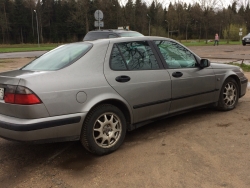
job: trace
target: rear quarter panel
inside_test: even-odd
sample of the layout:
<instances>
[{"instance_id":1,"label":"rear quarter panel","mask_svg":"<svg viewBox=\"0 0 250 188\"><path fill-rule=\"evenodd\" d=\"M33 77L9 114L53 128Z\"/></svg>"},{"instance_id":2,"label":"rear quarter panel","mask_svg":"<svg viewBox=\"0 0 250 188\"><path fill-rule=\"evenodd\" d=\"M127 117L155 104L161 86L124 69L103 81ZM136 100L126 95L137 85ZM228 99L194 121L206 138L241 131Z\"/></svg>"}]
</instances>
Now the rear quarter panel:
<instances>
[{"instance_id":1,"label":"rear quarter panel","mask_svg":"<svg viewBox=\"0 0 250 188\"><path fill-rule=\"evenodd\" d=\"M123 100L120 96L116 94L112 88L108 85L103 73L103 65L108 45L108 40L93 46L93 48L77 61L71 65L67 67L57 71L45 72L40 74L36 76L25 76L21 77L20 84L27 87L32 89L39 97L45 105L51 117L65 114L71 114L81 112L86 112L90 110L94 105L104 100L111 99ZM77 101L77 94L81 91L83 101Z\"/></svg>"}]
</instances>

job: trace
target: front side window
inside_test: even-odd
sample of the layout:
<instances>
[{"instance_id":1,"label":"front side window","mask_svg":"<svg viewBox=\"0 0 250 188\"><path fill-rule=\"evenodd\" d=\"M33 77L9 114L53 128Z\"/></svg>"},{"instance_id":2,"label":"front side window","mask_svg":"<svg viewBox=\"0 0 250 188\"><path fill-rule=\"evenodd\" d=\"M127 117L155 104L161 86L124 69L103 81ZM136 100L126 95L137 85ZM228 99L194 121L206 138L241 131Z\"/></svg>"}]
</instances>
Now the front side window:
<instances>
[{"instance_id":1,"label":"front side window","mask_svg":"<svg viewBox=\"0 0 250 188\"><path fill-rule=\"evenodd\" d=\"M166 63L168 68L190 68L195 67L197 66L195 57L194 56L191 52L179 44L171 41L154 41L157 46L159 49Z\"/></svg>"},{"instance_id":2,"label":"front side window","mask_svg":"<svg viewBox=\"0 0 250 188\"><path fill-rule=\"evenodd\" d=\"M150 46L149 46L148 42L144 41L139 41L135 42L127 42L115 44L112 51L111 56L111 68L114 70L124 70L125 68L128 70L152 70L159 69L159 66L157 61Z\"/></svg>"},{"instance_id":3,"label":"front side window","mask_svg":"<svg viewBox=\"0 0 250 188\"><path fill-rule=\"evenodd\" d=\"M74 44L69 44L60 46L36 59L27 65L20 69L22 70L43 71L52 71L60 69L67 66L71 64L77 60L85 54L92 46L92 44L86 43L72 43Z\"/></svg>"}]
</instances>

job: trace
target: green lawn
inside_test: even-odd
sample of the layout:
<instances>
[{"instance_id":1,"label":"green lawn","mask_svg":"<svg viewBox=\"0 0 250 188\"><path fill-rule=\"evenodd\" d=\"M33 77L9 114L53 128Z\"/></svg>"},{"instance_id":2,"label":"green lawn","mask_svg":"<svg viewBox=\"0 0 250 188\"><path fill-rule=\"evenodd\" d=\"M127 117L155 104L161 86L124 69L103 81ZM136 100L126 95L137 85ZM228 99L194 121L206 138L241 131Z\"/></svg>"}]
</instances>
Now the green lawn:
<instances>
[{"instance_id":1,"label":"green lawn","mask_svg":"<svg viewBox=\"0 0 250 188\"><path fill-rule=\"evenodd\" d=\"M210 46L214 45L214 44L213 40L212 42L209 42L206 44L204 39L201 39L199 43L199 40L187 40L189 41L184 40L180 41L183 45L188 46ZM227 41L225 40L220 40L219 43L219 45L240 45L243 44L239 41L230 41L229 44L227 44Z\"/></svg>"},{"instance_id":2,"label":"green lawn","mask_svg":"<svg viewBox=\"0 0 250 188\"><path fill-rule=\"evenodd\" d=\"M250 72L250 65L247 65L243 63L244 64L233 63L229 63L227 64L235 65L241 67L244 72Z\"/></svg>"},{"instance_id":3,"label":"green lawn","mask_svg":"<svg viewBox=\"0 0 250 188\"><path fill-rule=\"evenodd\" d=\"M14 52L18 52L35 51L48 51L52 49L62 44L40 44L40 46L39 48L37 44L21 44L1 45L0 43L0 53ZM181 42L183 45L188 46L211 46L215 43L211 42L208 42L208 44L206 44L204 39L202 39L201 38L200 43L198 39L194 40L187 40L189 41L184 40L178 41ZM241 42L239 41L231 41L230 40L229 45L241 45ZM222 45L228 45L226 41L224 40L220 40L219 44Z\"/></svg>"}]
</instances>

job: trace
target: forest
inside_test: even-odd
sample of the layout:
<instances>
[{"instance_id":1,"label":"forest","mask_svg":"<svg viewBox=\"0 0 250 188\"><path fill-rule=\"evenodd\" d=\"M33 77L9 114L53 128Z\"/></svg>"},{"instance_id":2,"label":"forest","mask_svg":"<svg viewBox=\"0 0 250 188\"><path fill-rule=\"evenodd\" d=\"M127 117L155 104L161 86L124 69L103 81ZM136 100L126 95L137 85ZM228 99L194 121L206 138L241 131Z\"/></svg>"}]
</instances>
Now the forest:
<instances>
[{"instance_id":1,"label":"forest","mask_svg":"<svg viewBox=\"0 0 250 188\"><path fill-rule=\"evenodd\" d=\"M149 2L141 0L51 0L0 0L0 43L5 44L37 43L39 34L40 43L65 43L78 41L82 41L84 36L88 31L98 29L94 25L95 20L94 16L95 10L101 10L104 16L103 21L105 26L100 29L116 29L119 27L127 28L140 32L145 35L149 35L169 37L178 40L202 40L207 41L214 38L215 33L218 33L220 37L228 41L235 40L240 40L239 31L244 37L250 30L250 12L249 1L242 3L236 0L226 7L218 5L219 0L199 0L195 3L189 4L179 1L172 2L168 1L167 4L156 0Z\"/></svg>"}]
</instances>

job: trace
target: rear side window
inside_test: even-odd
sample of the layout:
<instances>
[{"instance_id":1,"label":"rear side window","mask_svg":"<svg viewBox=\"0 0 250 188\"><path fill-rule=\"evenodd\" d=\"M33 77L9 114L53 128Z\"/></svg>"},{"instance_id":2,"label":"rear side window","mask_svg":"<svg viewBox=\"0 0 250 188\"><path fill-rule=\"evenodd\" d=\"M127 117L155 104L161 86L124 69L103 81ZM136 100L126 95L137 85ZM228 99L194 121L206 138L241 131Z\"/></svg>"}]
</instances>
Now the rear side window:
<instances>
[{"instance_id":1,"label":"rear side window","mask_svg":"<svg viewBox=\"0 0 250 188\"><path fill-rule=\"evenodd\" d=\"M44 71L52 71L60 69L67 66L71 64L77 60L85 54L92 46L92 44L86 43L76 43L72 44L69 44L61 46L60 46L36 59L27 65L20 69L23 70Z\"/></svg>"},{"instance_id":2,"label":"rear side window","mask_svg":"<svg viewBox=\"0 0 250 188\"><path fill-rule=\"evenodd\" d=\"M111 69L116 70L152 70L159 69L159 66L157 61L150 46L149 46L148 42L144 41L138 41L136 42L127 42L115 44L112 51L111 56L111 61L110 63Z\"/></svg>"}]
</instances>

